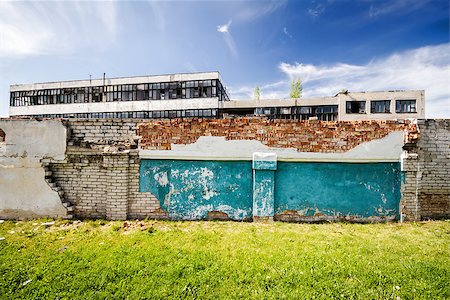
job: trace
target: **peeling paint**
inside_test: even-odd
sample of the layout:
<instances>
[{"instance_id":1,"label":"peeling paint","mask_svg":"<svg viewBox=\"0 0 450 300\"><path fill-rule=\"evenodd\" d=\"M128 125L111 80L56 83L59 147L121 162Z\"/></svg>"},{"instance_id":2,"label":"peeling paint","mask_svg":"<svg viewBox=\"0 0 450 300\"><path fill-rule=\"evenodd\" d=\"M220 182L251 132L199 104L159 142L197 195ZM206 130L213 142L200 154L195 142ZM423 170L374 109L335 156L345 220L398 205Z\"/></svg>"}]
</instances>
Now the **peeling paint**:
<instances>
[{"instance_id":1,"label":"peeling paint","mask_svg":"<svg viewBox=\"0 0 450 300\"><path fill-rule=\"evenodd\" d=\"M154 176L154 178L158 183L161 186L167 186L168 182L167 172L159 172L161 173L156 173Z\"/></svg>"},{"instance_id":2,"label":"peeling paint","mask_svg":"<svg viewBox=\"0 0 450 300\"><path fill-rule=\"evenodd\" d=\"M207 218L209 211L217 211L225 213L233 220L241 220L250 218L252 214L252 179L251 162L246 162L194 161L150 160L141 160L141 173L140 190L150 192L156 196L160 202L161 207L169 213L169 218L174 219L190 220ZM166 183L159 174L163 173L167 175L167 186L160 183Z\"/></svg>"},{"instance_id":3,"label":"peeling paint","mask_svg":"<svg viewBox=\"0 0 450 300\"><path fill-rule=\"evenodd\" d=\"M363 164L341 163L297 163L279 162L275 178L275 214L281 214L285 211L295 211L299 216L310 217L321 215L341 217L350 216L366 218L371 216L390 217L397 218L400 198L401 173L399 163L371 163Z\"/></svg>"},{"instance_id":4,"label":"peeling paint","mask_svg":"<svg viewBox=\"0 0 450 300\"><path fill-rule=\"evenodd\" d=\"M291 220L358 220L376 218L383 220L397 219L400 196L401 173L399 163L306 163L278 162L277 170L252 170L252 163L248 161L190 161L168 160L141 160L141 179L140 186L141 192L150 192L157 197L163 210L168 212L169 218L174 219L191 220L208 218L208 213L213 211L226 213L232 220L241 220L257 216L270 216L275 214L278 218L286 212L295 212ZM257 172L253 181L253 171ZM166 178L160 174L168 174ZM252 198L256 193L256 199Z\"/></svg>"}]
</instances>

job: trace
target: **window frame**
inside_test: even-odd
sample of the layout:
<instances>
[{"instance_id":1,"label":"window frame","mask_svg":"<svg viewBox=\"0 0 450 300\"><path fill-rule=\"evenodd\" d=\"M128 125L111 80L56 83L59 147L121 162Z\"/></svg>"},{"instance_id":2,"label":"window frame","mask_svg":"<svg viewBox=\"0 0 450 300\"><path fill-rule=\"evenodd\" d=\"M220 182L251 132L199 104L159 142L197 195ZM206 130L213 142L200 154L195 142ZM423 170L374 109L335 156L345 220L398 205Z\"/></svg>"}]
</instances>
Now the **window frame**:
<instances>
[{"instance_id":1,"label":"window frame","mask_svg":"<svg viewBox=\"0 0 450 300\"><path fill-rule=\"evenodd\" d=\"M371 100L370 103L370 113L373 114L387 113L391 113L390 110L391 100ZM377 103L384 103L384 111L376 111L377 105Z\"/></svg>"},{"instance_id":2,"label":"window frame","mask_svg":"<svg viewBox=\"0 0 450 300\"><path fill-rule=\"evenodd\" d=\"M398 113L417 113L417 100L415 99L399 99L395 101L395 112ZM406 104L408 109L405 111L402 110L403 105L401 104ZM414 111L413 112L410 107L414 107ZM415 104L412 106L411 105L413 103ZM409 105L407 104L408 102L409 104Z\"/></svg>"}]
</instances>

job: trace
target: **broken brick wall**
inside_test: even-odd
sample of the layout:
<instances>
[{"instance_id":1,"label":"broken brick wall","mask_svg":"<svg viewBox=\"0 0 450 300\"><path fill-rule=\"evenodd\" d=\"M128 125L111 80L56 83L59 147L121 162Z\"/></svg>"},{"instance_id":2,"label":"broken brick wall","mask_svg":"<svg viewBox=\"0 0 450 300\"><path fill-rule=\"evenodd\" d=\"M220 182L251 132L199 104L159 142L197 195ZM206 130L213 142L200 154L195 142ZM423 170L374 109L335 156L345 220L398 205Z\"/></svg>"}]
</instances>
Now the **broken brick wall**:
<instances>
[{"instance_id":1,"label":"broken brick wall","mask_svg":"<svg viewBox=\"0 0 450 300\"><path fill-rule=\"evenodd\" d=\"M141 137L141 148L152 150L170 150L172 144L190 144L196 142L200 136L221 136L229 140L256 140L269 147L282 148L293 148L303 152L345 152L365 142L382 138L392 131L401 131L410 127L414 127L414 124L407 124L394 121L360 121L330 122L287 120L272 120L257 118L239 118L235 119L221 119L215 120L195 119L152 120L138 125L138 133Z\"/></svg>"},{"instance_id":2,"label":"broken brick wall","mask_svg":"<svg viewBox=\"0 0 450 300\"><path fill-rule=\"evenodd\" d=\"M401 212L405 220L414 221L429 219L450 218L450 120L428 120L417 120L417 130L409 133L408 141L405 146L407 153L402 162L405 179L402 190Z\"/></svg>"},{"instance_id":3,"label":"broken brick wall","mask_svg":"<svg viewBox=\"0 0 450 300\"><path fill-rule=\"evenodd\" d=\"M405 130L414 135L415 125L407 122L382 121L329 122L286 120L270 120L254 118L212 120L196 119L152 120L73 120L65 121L68 132L66 159L62 161L55 161L50 164L54 180L64 191L64 200L72 205L75 217L120 219L131 218L168 218L168 214L161 209L159 200L149 192L140 192L140 148L166 150L171 148L173 144L183 145L193 143L201 136L222 136L229 140L256 140L269 147L292 148L306 152L343 153L361 144L382 138L391 132ZM405 161L406 181L403 191L402 212L408 216L412 215L418 202L420 218L448 215L449 185L445 182L448 178L448 121L430 121L419 121L421 139L411 147L411 156ZM414 158L415 152L420 162L421 174L419 185L419 200L414 202L415 188L414 183L417 176ZM439 135L433 132L439 128Z\"/></svg>"}]
</instances>

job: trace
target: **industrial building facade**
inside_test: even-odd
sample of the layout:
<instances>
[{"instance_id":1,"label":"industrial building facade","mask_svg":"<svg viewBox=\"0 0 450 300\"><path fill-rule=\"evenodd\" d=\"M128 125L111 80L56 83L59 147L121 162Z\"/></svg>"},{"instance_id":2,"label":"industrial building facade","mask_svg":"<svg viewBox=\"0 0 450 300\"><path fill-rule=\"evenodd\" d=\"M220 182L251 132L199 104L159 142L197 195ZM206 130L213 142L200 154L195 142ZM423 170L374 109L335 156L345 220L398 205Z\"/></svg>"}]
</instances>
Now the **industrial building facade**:
<instances>
[{"instance_id":1,"label":"industrial building facade","mask_svg":"<svg viewBox=\"0 0 450 300\"><path fill-rule=\"evenodd\" d=\"M225 116L263 116L273 119L290 119L307 120L312 118L324 121L404 119L409 118L424 118L424 91L351 92L343 91L332 97L285 99L231 100L221 80L219 72L196 73L101 79L10 85L10 116L25 116L45 118L130 118L147 119L204 117L209 118L221 118Z\"/></svg>"}]
</instances>

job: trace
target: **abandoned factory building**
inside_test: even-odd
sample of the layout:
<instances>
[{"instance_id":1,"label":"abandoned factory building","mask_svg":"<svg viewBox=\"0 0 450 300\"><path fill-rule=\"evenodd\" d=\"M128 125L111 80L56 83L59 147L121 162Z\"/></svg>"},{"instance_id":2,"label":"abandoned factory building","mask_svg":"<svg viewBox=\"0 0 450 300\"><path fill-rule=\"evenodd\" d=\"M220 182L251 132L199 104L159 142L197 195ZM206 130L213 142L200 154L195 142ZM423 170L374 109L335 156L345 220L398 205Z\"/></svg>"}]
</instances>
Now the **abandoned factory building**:
<instances>
[{"instance_id":1,"label":"abandoned factory building","mask_svg":"<svg viewBox=\"0 0 450 300\"><path fill-rule=\"evenodd\" d=\"M207 118L221 118L228 115L237 116L265 116L272 119L291 119L306 120L313 118L324 121L365 120L380 120L413 118L417 119L424 118L424 91L340 92L334 96L313 98L285 99L231 100L218 72L197 73L99 79L10 85L10 116L24 116L54 118L131 118L146 119L202 117Z\"/></svg>"}]
</instances>

